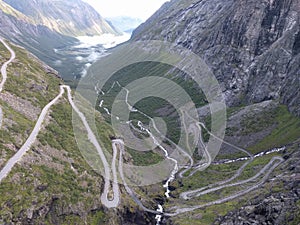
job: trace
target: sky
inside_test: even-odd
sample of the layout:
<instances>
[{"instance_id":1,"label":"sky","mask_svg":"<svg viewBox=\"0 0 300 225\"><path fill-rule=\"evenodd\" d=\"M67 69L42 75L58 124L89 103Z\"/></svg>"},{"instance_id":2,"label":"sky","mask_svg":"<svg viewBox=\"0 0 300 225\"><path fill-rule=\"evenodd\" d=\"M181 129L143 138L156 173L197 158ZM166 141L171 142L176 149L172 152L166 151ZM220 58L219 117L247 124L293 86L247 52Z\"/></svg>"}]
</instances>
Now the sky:
<instances>
[{"instance_id":1,"label":"sky","mask_svg":"<svg viewBox=\"0 0 300 225\"><path fill-rule=\"evenodd\" d=\"M144 21L152 15L163 3L169 1L167 0L108 0L85 0L83 1L87 2L95 8L100 14L102 16L106 18L120 16L128 16L141 19Z\"/></svg>"}]
</instances>

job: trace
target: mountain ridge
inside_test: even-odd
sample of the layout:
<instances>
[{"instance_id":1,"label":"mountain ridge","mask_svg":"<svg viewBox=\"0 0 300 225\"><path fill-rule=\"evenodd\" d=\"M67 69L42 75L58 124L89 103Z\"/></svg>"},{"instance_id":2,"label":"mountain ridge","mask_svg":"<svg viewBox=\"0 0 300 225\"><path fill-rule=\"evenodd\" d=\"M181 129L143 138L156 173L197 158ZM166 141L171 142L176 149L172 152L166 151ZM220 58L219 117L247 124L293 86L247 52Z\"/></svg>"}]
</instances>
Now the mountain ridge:
<instances>
[{"instance_id":1,"label":"mountain ridge","mask_svg":"<svg viewBox=\"0 0 300 225\"><path fill-rule=\"evenodd\" d=\"M179 172L169 184L171 198L166 198L162 183L141 187L132 187L137 199L127 194L126 186L120 185L120 194L122 198L119 206L113 209L105 208L100 200L105 179L93 170L81 154L74 136L72 120L72 109L65 94L51 109L39 134L31 149L0 184L0 223L9 224L19 223L24 224L154 224L155 214L149 214L136 203L136 199L155 212L157 205L163 206L162 224L198 225L217 224L234 224L243 225L249 221L254 224L296 224L299 219L299 180L300 118L292 116L282 103L286 104L293 113L298 114L298 84L299 40L298 19L294 15L293 0L284 0L281 5L279 1L247 0L174 0L166 4L134 32L132 41L157 39L167 41L183 46L200 55L213 70L221 85L229 106L228 111L226 134L219 155L205 171L191 171L190 175L181 177ZM16 53L16 58L8 68L8 79L3 91L0 95L0 102L4 112L3 129L0 129L1 167L22 145L27 138L42 108L57 95L62 81L53 75L58 73L23 49L9 43ZM50 63L57 59L50 54L51 48L74 43L74 39L56 32L43 25L28 23L26 14L21 20L0 10L0 20L1 32L35 52L43 53ZM96 105L107 107L115 94L122 88L123 82L138 77L138 73L154 75L162 72L160 64L150 63L146 67L132 66L118 72L111 85L108 81L98 100L105 97L104 102ZM111 118L110 107L95 112L95 128L101 137L101 144L111 151L111 141L116 135L107 121ZM131 149L124 149L124 161L130 165L147 165L162 159L164 155L159 149L141 154ZM251 189L251 184L258 187L254 190L230 201L204 207L176 216L167 217L176 209L210 203L228 195ZM198 188L204 188L208 193L215 184L218 188L227 180L239 173L232 182L242 182L237 186L233 185L209 195L191 197L189 202L179 196L183 193ZM263 168L267 165L271 166L271 157L280 158L281 162L276 169L269 171L270 178L259 184L260 179L254 180L256 175L263 175ZM209 130L211 120L209 113L209 104L199 108L200 120ZM205 158L200 145L191 157L196 161L195 169ZM0 62L4 63L10 57L7 50L0 42ZM244 156L240 149L258 156L246 166ZM163 114L170 109L153 110L152 105L145 107L140 110L156 111ZM167 151L173 152L174 147L169 141L165 143ZM62 40L58 43L53 43L52 37ZM42 44L44 51L40 49L34 49ZM98 91L93 82L92 91ZM277 87L281 91L272 93ZM186 86L192 90L195 86ZM132 106L139 109L139 104ZM252 180L249 184L243 181ZM208 143L204 140L203 147ZM253 24L256 18L259 22ZM139 133L138 127L133 127ZM49 39L42 39L49 35Z\"/></svg>"},{"instance_id":2,"label":"mountain ridge","mask_svg":"<svg viewBox=\"0 0 300 225\"><path fill-rule=\"evenodd\" d=\"M24 144L31 135L31 131L35 126L44 109L55 99L58 99L45 116L36 138L30 145L28 151L5 177L1 177L0 190L2 194L0 198L0 223L9 224L19 223L24 224L63 224L67 223L78 224L120 224L131 223L150 224L138 222L142 218L150 222L151 216L139 211L126 196L122 201L122 206L117 209L110 210L102 206L99 196L104 183L102 178L85 160L77 146L72 125L72 109L69 103L70 96L59 94L59 88L66 88L54 69L45 64L25 49L4 40L15 52L16 58L7 66L7 78L3 90L0 94L0 102L4 117L0 131L1 138L0 143L1 150L0 164L1 170ZM96 116L97 125L107 141L112 129L104 121L98 112ZM10 57L10 51L0 42L0 63L5 63ZM71 90L67 86L69 95Z\"/></svg>"},{"instance_id":3,"label":"mountain ridge","mask_svg":"<svg viewBox=\"0 0 300 225\"><path fill-rule=\"evenodd\" d=\"M99 35L106 33L118 35L119 33L106 22L92 6L80 0L59 1L39 0L34 1L18 0L2 0L15 9L22 13L34 21L38 24L46 26L52 30L60 33L64 35L70 36Z\"/></svg>"},{"instance_id":4,"label":"mountain ridge","mask_svg":"<svg viewBox=\"0 0 300 225\"><path fill-rule=\"evenodd\" d=\"M240 0L236 1L229 0L223 1L218 0L208 1L189 0L179 1L174 0L165 4L145 23L140 26L133 32L132 41L145 40L164 40L187 48L194 52L204 59L211 68L221 84L229 106L234 106L261 102L265 100L275 99L287 105L294 114L300 116L300 104L299 57L300 8L297 0L279 0L269 1L265 0L251 1Z\"/></svg>"},{"instance_id":5,"label":"mountain ridge","mask_svg":"<svg viewBox=\"0 0 300 225\"><path fill-rule=\"evenodd\" d=\"M63 1L62 0L56 1L43 0L27 1L1 0L0 3L0 35L16 44L24 47L38 57L47 64L59 71L60 75L65 78L71 80L75 77L79 77L85 65L85 62L74 61L75 55L79 52L71 53L67 49L71 49L74 45L79 45L79 40L75 38L80 35L88 36L91 35L101 35L105 33L116 35L121 33L111 26L89 5L81 0ZM57 52L59 48L67 51ZM63 65L73 65L72 67Z\"/></svg>"}]
</instances>

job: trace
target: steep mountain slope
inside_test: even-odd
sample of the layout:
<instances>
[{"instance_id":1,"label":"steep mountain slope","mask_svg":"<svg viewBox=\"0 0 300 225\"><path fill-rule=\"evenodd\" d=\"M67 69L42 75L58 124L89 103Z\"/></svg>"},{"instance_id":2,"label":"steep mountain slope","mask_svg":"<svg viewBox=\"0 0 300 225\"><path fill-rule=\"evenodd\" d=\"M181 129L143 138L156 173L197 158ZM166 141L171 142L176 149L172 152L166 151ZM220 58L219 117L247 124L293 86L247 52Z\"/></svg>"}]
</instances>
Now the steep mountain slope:
<instances>
[{"instance_id":1,"label":"steep mountain slope","mask_svg":"<svg viewBox=\"0 0 300 225\"><path fill-rule=\"evenodd\" d=\"M178 173L175 180L170 183L171 197L165 198L165 190L160 183L144 187L132 187L138 197L132 199L120 184L122 198L119 206L114 209L104 208L100 200L104 184L103 179L84 160L76 144L72 127L72 111L65 94L51 109L37 138L31 149L0 184L0 223L13 224L154 224L155 215L147 213L136 203L136 199L140 200L145 206L155 212L159 203L167 214L163 219L162 224L198 225L217 224L297 224L299 220L300 203L299 180L300 157L299 153L300 119L290 114L285 106L279 103L286 103L294 113L298 114L298 89L299 53L298 30L293 25L289 31L284 25L263 30L263 26L252 21L258 18L246 19L249 14L258 17L269 13L280 21L277 11L283 11L299 26L299 20L292 17L297 1L283 1L283 6L279 1L245 0L232 1L202 0L176 0L166 5L135 32L133 40L148 40L153 39L173 41L177 44L186 46L203 57L213 69L223 88L230 106L238 106L228 109L228 123L225 140L232 144L224 142L221 152L209 168L181 178ZM16 60L8 67L8 79L0 96L0 103L4 113L4 118L0 135L1 158L0 167L16 152L28 137L42 108L58 94L60 79L52 75L55 71L38 60L24 49L13 46L17 56ZM104 99L103 113L107 113L107 122L111 118L109 105L117 92L122 90L122 85L144 76L161 76L165 73L169 75L169 67L162 68L160 64L145 62L146 66L140 63L117 72L101 91L105 91ZM136 152L131 149L124 149L124 161L130 164L143 165L155 164L165 156L160 149L150 152ZM244 164L244 170L231 182L240 182L251 178L251 182L225 188L186 200L180 197L184 192L205 187L206 191L236 174ZM159 100L141 103L133 106L158 118L163 113L166 120L172 109L161 110ZM100 114L96 113L96 127L105 146L111 147L111 137L115 134ZM173 216L177 209L210 203L246 190L256 185L256 188L237 198L218 204L213 204ZM203 95L194 91L192 86L181 81L181 76L177 82L196 95L195 101L200 105L201 120L209 127L211 117L205 111ZM260 184L263 174L259 174L274 156L283 162L272 170L266 180ZM246 165L241 158L246 156L239 151L240 147L247 149L250 153L260 155ZM283 35L272 44L268 43L271 33L278 28ZM9 57L9 53L4 46L0 45L0 63L4 63ZM25 20L34 20L10 8L3 18L9 20L11 14L17 14ZM256 39L243 41L244 28ZM201 159L200 150L193 157L195 161ZM281 89L278 95L269 93L277 88ZM284 75L279 80L277 72L282 69ZM281 151L266 152L281 147ZM172 150L168 140L165 145Z\"/></svg>"},{"instance_id":2,"label":"steep mountain slope","mask_svg":"<svg viewBox=\"0 0 300 225\"><path fill-rule=\"evenodd\" d=\"M259 103L228 108L226 135L222 143L220 152L210 165L208 163L206 148L201 146L207 146L209 130L203 129L203 140L199 140L198 151L193 152L191 163L191 170L184 175L182 173L185 169L179 170L174 180L169 183L170 197L164 193L165 181L154 185L143 187L131 187L147 210L157 209L154 204L162 206L164 214L161 224L199 225L218 224L236 224L231 221L242 225L244 221L250 221L254 224L279 224L297 224L300 209L299 204L300 195L298 190L299 176L299 156L300 118L292 115L284 105L280 105L277 100L267 100ZM210 129L212 118L206 101L189 80L179 72L163 64L147 61L128 66L115 73L99 92L99 103L96 104L108 122L122 110L113 112L113 103L125 101L124 110L131 104L131 93L135 93L135 88L142 88L141 94L147 88L142 85L126 91L128 95L124 96L123 100L116 100L116 96L121 94L124 87L129 87L133 82L142 78L157 77L157 83L150 85L154 93L160 91L158 77L163 76L175 82L183 88L193 99L194 103L199 105L200 120ZM152 132L149 117L154 118L161 117L167 126L166 136L170 138L161 145L170 154L176 147L169 142L177 143L180 129L174 119L177 121L176 112L168 103L159 98L147 97L134 104L135 114L130 114L128 123L132 123L133 133L139 136L144 135L139 130L139 126L148 127ZM126 154L125 159L127 163L140 166L153 165L161 161L165 156L160 148L156 148L151 151L143 152L135 151L129 147L125 149ZM93 65L90 71L91 77L108 63L103 59L104 63L98 62ZM81 87L85 90L94 90L95 79L89 80ZM175 91L168 91L168 87L164 85L163 90L176 98L180 98ZM265 171L275 159L280 161L273 170ZM126 57L136 56L138 50L126 51ZM125 132L131 132L129 129L118 133L118 137L126 137ZM198 168L204 164L209 165L204 171ZM151 48L151 54L160 50L160 48ZM177 167L189 167L189 162ZM150 48L143 45L143 49L148 52ZM278 199L282 199L280 205ZM186 199L185 194L189 195ZM92 83L90 87L88 82Z\"/></svg>"},{"instance_id":3,"label":"steep mountain slope","mask_svg":"<svg viewBox=\"0 0 300 225\"><path fill-rule=\"evenodd\" d=\"M145 221L152 220L147 214L138 211L128 198L122 198L122 205L117 209L109 210L104 208L100 200L103 183L101 176L88 165L77 146L72 127L72 109L65 94L50 109L46 116L38 135L37 139L22 159L15 165L10 173L0 183L0 224L7 224L104 224L138 224L141 218ZM0 129L0 166L1 172L3 167L12 156L17 152L27 139L33 128L41 112L41 109L59 94L59 86L62 82L60 78L56 76L57 72L24 49L7 42L16 54L16 59L7 66L7 80L0 95L0 104L3 111L3 120ZM96 120L104 139L109 140L110 129L98 113ZM10 58L10 53L1 42L0 45L0 66ZM139 224L149 224L147 221Z\"/></svg>"},{"instance_id":4,"label":"steep mountain slope","mask_svg":"<svg viewBox=\"0 0 300 225\"><path fill-rule=\"evenodd\" d=\"M52 1L48 0L30 1L6 1L0 0L0 35L17 44L24 47L37 56L43 61L58 71L62 77L71 80L80 75L87 62L75 60L79 53L76 49L71 48L79 44L78 40L73 36L86 35L100 35L106 33L118 36L119 32L105 21L90 5L79 0L65 1ZM63 51L56 51L59 49ZM86 49L82 49L84 52Z\"/></svg>"},{"instance_id":5,"label":"steep mountain slope","mask_svg":"<svg viewBox=\"0 0 300 225\"><path fill-rule=\"evenodd\" d=\"M175 181L171 183L171 197L167 198L157 191L157 187L147 189L147 194L141 194L142 199L152 198L164 208L165 216L161 224L202 224L299 224L299 177L300 97L300 53L299 49L300 17L300 6L298 0L173 0L166 4L148 20L134 31L131 41L145 41L156 40L167 41L176 45L185 47L202 57L212 70L221 85L228 107L227 125L226 134L219 154L207 169L183 177L177 174ZM269 173L270 177L265 179L263 183L255 183L251 176L258 177L263 168L269 163L272 157L278 157L282 160L279 166ZM140 78L139 71L149 71L149 67L142 66L136 69L127 68L127 73L125 72L115 79L123 86L127 85L128 80ZM208 107L199 108L200 119L209 127L211 123ZM164 74L168 78L175 73L173 69L166 74L162 65L150 65L151 70L156 74ZM241 148L255 155L255 159L243 168L245 156L240 152ZM152 112L151 117L158 117L148 101L140 109L138 104L133 106L144 112ZM245 193L250 184L235 185L230 182L247 181L257 187ZM182 198L182 193L196 190L202 191L188 199ZM201 151L192 156L195 162L205 154ZM161 112L160 117L167 114L168 109L161 107L157 111ZM110 99L104 99L104 107L110 109ZM208 139L207 133L203 133L205 143ZM239 171L243 172L237 176L233 176ZM244 191L244 195L235 195ZM276 151L265 154L272 149ZM222 185L227 183L231 179L228 186ZM154 47L153 52L159 51Z\"/></svg>"},{"instance_id":6,"label":"steep mountain slope","mask_svg":"<svg viewBox=\"0 0 300 225\"><path fill-rule=\"evenodd\" d=\"M61 48L67 46L72 45L78 41L74 38L63 35L55 31L53 31L47 27L42 25L38 25L31 19L2 1L0 1L0 35L17 44L24 47L39 57L39 58L53 67L55 66L55 61L59 60L59 56L55 54L54 49Z\"/></svg>"},{"instance_id":7,"label":"steep mountain slope","mask_svg":"<svg viewBox=\"0 0 300 225\"><path fill-rule=\"evenodd\" d=\"M80 0L59 1L45 0L30 1L22 0L3 0L8 4L25 15L34 20L36 24L43 25L62 34L70 36L96 35L100 35L105 33L118 34L118 32L113 28L88 4Z\"/></svg>"},{"instance_id":8,"label":"steep mountain slope","mask_svg":"<svg viewBox=\"0 0 300 225\"><path fill-rule=\"evenodd\" d=\"M250 104L272 99L278 100L287 105L294 114L300 115L300 71L300 50L299 46L300 40L300 5L298 0L237 0L214 0L210 1L204 0L174 0L166 4L145 23L135 30L132 40L164 40L188 48L202 57L213 70L214 74L222 85L229 105Z\"/></svg>"},{"instance_id":9,"label":"steep mountain slope","mask_svg":"<svg viewBox=\"0 0 300 225\"><path fill-rule=\"evenodd\" d=\"M0 0L0 17L1 15L0 28L1 26L0 34L5 37L32 50L36 50L39 54L43 54L47 55L52 51L54 47L59 47L67 45L75 41L75 39L66 36L58 33L51 30L45 26L36 24L33 20L22 13L16 10L4 2Z\"/></svg>"},{"instance_id":10,"label":"steep mountain slope","mask_svg":"<svg viewBox=\"0 0 300 225\"><path fill-rule=\"evenodd\" d=\"M29 23L34 24L34 21L32 20L31 19L20 12L16 10L9 5L4 2L1 0L0 3L0 8L2 12L15 17L25 21Z\"/></svg>"}]
</instances>

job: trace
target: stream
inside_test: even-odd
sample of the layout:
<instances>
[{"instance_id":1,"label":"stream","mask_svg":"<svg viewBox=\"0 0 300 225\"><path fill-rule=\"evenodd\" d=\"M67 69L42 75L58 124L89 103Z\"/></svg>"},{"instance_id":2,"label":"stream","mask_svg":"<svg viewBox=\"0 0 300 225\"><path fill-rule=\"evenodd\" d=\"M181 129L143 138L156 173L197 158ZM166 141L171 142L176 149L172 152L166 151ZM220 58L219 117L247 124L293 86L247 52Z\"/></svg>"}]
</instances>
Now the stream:
<instances>
[{"instance_id":1,"label":"stream","mask_svg":"<svg viewBox=\"0 0 300 225\"><path fill-rule=\"evenodd\" d=\"M280 148L273 148L273 149L262 152L259 153L253 156L253 158L256 158L261 157L265 155L268 155L273 153L285 151L284 150L287 148L284 146ZM239 158L232 160L227 159L218 161L219 162L213 162L212 164L216 165L225 164L229 164L241 161L245 161L250 159L250 157L242 157L240 158Z\"/></svg>"},{"instance_id":2,"label":"stream","mask_svg":"<svg viewBox=\"0 0 300 225\"><path fill-rule=\"evenodd\" d=\"M153 141L156 146L162 150L166 159L170 160L174 163L174 167L165 183L162 185L165 190L165 197L170 199L170 188L169 190L170 183L174 181L177 174L179 170L178 162L175 158L170 157L168 151L161 145L157 139L151 132L148 128L146 128L142 122L138 120L138 124L139 129L134 126L131 121L122 121L131 125L134 129L142 133L147 133ZM225 164L229 164L241 161L245 161L260 157L274 153L283 151L287 148L285 146L280 148L276 148L259 153L253 156L249 155L249 157L243 157L235 159L225 159L213 162L211 163L215 165ZM114 87L116 85L125 90L126 94L125 101L128 107L131 112L137 112L145 116L153 122L154 129L155 129L160 133L156 127L153 118L133 107L128 101L130 91L124 87L121 86L117 80L112 86L107 93L111 91ZM158 204L157 206L155 218L156 222L156 225L160 225L164 215L165 211L162 204ZM101 108L105 111L108 116L113 116L109 110L103 106L105 100L101 100L99 106ZM101 89L99 93L105 94ZM117 116L117 120L120 120Z\"/></svg>"},{"instance_id":3,"label":"stream","mask_svg":"<svg viewBox=\"0 0 300 225\"><path fill-rule=\"evenodd\" d=\"M176 213L166 213L163 207L162 203L157 205L156 211L147 208L142 205L142 203L139 204L144 210L155 214L156 225L160 225L164 215L169 216L175 216L181 213L188 212L193 210L228 201L245 194L261 186L268 178L270 174L280 163L284 161L281 157L273 157L271 161L253 177L248 179L229 184L224 184L227 182L222 182L224 186L212 187L208 186L209 189L204 190L194 190L196 197L202 195L219 190L225 187L230 187L240 185L256 179L261 175L265 174L262 180L255 184L255 185L233 195L219 199L209 203L188 208L177 208ZM70 87L65 85L61 85L59 95L44 107L34 128L34 129L20 150L10 159L8 163L1 172L2 176L4 178L11 169L30 148L36 138L46 115L51 106L63 95L65 88L67 91L68 99L72 107L77 113L81 119L87 130L89 139L96 148L103 162L105 168L110 168L104 154L96 138L86 120L83 113L80 112L73 101ZM114 208L118 206L120 197L119 188L117 180L117 172L116 168L117 160L117 144L121 145L120 146L119 171L123 180L124 180L122 164L122 155L124 151L124 145L123 141L118 139L113 141L112 147L113 147L114 154L111 166L113 178L113 189L114 197L112 200L108 199L110 174L109 169L106 169L105 176L107 178L107 182L105 182L104 191L101 200L104 205L109 208ZM166 198L170 198L170 191L169 186L171 182L175 180L175 177L179 170L178 161L170 156L167 150L159 142L159 141L148 128L146 128L142 122L138 121L138 128L134 128L143 133L147 133L150 137L155 145L161 149L164 154L165 158L173 162L174 163L174 167L167 180L163 185L166 190L165 194ZM276 148L259 153L253 156L249 153L250 157L243 157L233 160L229 159L225 159L212 163L217 165L222 164L228 164L240 161L253 160L253 159L274 153L283 151L287 148L285 146L280 148ZM130 91L120 85L118 81L112 85L109 91L113 88L115 84L126 90L126 96L125 101L128 107L131 112L137 112L145 116L153 122L153 126L156 131L161 134L159 130L156 127L154 119L130 105L128 98ZM116 116L109 113L109 109L104 107L104 100L100 100L99 107L102 108L110 116ZM126 191L134 198L136 197L124 182ZM124 122L133 126L132 121L128 121ZM138 197L134 201L139 202ZM106 94L101 90L102 95ZM117 116L116 120L121 120ZM241 172L244 167L240 168Z\"/></svg>"},{"instance_id":4,"label":"stream","mask_svg":"<svg viewBox=\"0 0 300 225\"><path fill-rule=\"evenodd\" d=\"M159 142L151 132L149 129L145 128L142 122L138 120L138 125L141 131L143 131L147 133L151 138L156 146L162 150L166 159L171 160L174 164L174 168L171 173L167 180L163 185L163 188L166 190L165 193L166 198L170 198L170 192L169 186L172 181L174 181L176 175L179 169L177 160L171 157L170 157L168 152ZM137 112L151 120L154 124L153 118L142 112L136 109L128 102L128 97L130 92L127 88L122 87L118 81L117 81L113 83L111 87L107 92L108 93L113 89L115 85L117 85L121 88L123 88L126 92L126 94L125 101L127 105L129 110L132 112ZM162 213L156 215L155 219L157 223L157 225L159 225L162 219L162 215L164 211L162 204L158 204L156 212ZM103 108L107 115L111 116L112 115L107 108L103 107L104 100L101 100L99 106L101 108ZM132 121L126 121L126 123L132 124ZM101 92L104 96L105 94L102 90L98 92ZM120 118L116 117L117 121L118 120Z\"/></svg>"}]
</instances>

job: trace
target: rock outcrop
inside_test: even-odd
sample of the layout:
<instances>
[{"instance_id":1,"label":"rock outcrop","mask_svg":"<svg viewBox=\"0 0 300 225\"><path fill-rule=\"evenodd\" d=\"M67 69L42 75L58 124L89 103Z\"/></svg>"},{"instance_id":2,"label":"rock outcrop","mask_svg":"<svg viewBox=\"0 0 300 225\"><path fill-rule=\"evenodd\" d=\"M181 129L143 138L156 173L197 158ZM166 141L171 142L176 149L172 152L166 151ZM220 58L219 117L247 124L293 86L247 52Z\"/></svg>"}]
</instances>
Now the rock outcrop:
<instances>
[{"instance_id":1,"label":"rock outcrop","mask_svg":"<svg viewBox=\"0 0 300 225\"><path fill-rule=\"evenodd\" d=\"M278 100L287 105L294 114L300 116L300 46L300 5L298 0L188 0L174 0L167 3L147 21L135 30L131 41L142 40L161 40L168 41L187 48L196 53L205 60L212 69L222 87L229 105L251 104L273 99Z\"/></svg>"}]
</instances>

